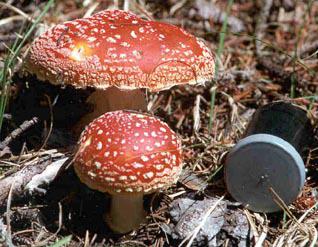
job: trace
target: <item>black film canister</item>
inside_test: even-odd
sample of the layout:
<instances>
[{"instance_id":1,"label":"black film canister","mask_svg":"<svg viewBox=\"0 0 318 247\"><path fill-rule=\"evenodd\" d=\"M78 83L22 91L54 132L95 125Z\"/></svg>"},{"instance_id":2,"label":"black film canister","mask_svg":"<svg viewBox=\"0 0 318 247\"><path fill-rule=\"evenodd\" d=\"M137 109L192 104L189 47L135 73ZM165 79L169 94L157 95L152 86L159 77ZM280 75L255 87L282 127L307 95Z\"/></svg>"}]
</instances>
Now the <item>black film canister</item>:
<instances>
[{"instance_id":1,"label":"black film canister","mask_svg":"<svg viewBox=\"0 0 318 247\"><path fill-rule=\"evenodd\" d=\"M313 140L313 128L307 115L306 111L297 106L290 103L282 102L274 102L259 108L254 114L245 132L244 138L239 141L229 153L226 158L225 171L225 178L228 191L235 199L253 211L262 212L272 212L281 210L280 201L283 201L287 205L293 202L301 191L305 181L305 167L301 155L305 154Z\"/></svg>"}]
</instances>

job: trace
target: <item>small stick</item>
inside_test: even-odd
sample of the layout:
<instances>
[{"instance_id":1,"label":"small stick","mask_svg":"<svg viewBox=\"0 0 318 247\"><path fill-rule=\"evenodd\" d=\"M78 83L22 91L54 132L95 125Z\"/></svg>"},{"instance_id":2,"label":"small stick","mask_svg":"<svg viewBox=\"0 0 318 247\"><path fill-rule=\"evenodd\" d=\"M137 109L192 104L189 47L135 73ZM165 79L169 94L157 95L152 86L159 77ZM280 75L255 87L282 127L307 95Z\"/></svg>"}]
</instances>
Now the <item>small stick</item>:
<instances>
[{"instance_id":1,"label":"small stick","mask_svg":"<svg viewBox=\"0 0 318 247\"><path fill-rule=\"evenodd\" d=\"M313 56L315 55L313 54L317 54L318 50L318 42L316 39L316 41L305 43L301 48L299 52L299 57L305 59L307 59ZM308 53L308 57L306 57L304 58L305 54L306 56Z\"/></svg>"},{"instance_id":2,"label":"small stick","mask_svg":"<svg viewBox=\"0 0 318 247\"><path fill-rule=\"evenodd\" d=\"M12 242L11 225L11 218L10 220L11 214L11 206L12 194L14 187L15 183L15 179L14 178L10 187L7 203L6 214L7 233L7 240L8 244L13 246Z\"/></svg>"},{"instance_id":3,"label":"small stick","mask_svg":"<svg viewBox=\"0 0 318 247\"><path fill-rule=\"evenodd\" d=\"M35 161L30 164L25 164L23 168L19 171L11 175L0 180L0 212L5 206L9 198L7 197L11 187L12 181L15 181L15 185L12 191L12 197L11 202L20 197L26 196L25 192L26 186L33 179L33 185L32 189L40 190L34 185L41 185L41 180L44 183L50 183L57 175L59 171L53 172L54 168L61 169L61 166L57 165L58 161L51 162L51 156L46 156ZM37 175L41 175L43 172L43 176L35 176ZM49 174L48 171L52 171ZM60 155L63 156L63 154Z\"/></svg>"},{"instance_id":4,"label":"small stick","mask_svg":"<svg viewBox=\"0 0 318 247\"><path fill-rule=\"evenodd\" d=\"M4 141L0 142L0 149L2 149L2 150L10 144L13 140L19 136L28 129L33 126L37 123L38 123L39 119L36 117L34 117L30 120L28 120L22 123L18 128L13 131L6 137Z\"/></svg>"},{"instance_id":5,"label":"small stick","mask_svg":"<svg viewBox=\"0 0 318 247\"><path fill-rule=\"evenodd\" d=\"M262 8L259 15L257 24L256 25L255 31L256 41L255 39L256 55L259 57L261 57L262 47L262 42L259 40L262 40L264 36L264 32L267 26L267 24L266 23L270 13L270 10L273 4L273 0L263 0L262 3Z\"/></svg>"}]
</instances>

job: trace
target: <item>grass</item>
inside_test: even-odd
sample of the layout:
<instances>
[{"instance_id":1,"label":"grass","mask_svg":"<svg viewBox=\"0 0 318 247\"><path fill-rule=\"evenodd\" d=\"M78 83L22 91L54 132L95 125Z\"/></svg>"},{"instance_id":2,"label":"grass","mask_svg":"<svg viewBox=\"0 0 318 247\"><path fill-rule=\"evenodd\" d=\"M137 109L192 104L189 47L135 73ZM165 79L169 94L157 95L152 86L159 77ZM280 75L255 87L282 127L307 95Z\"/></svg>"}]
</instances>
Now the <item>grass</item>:
<instances>
[{"instance_id":1,"label":"grass","mask_svg":"<svg viewBox=\"0 0 318 247\"><path fill-rule=\"evenodd\" d=\"M227 30L228 16L231 10L234 1L232 0L228 0L228 4L227 6L225 19L222 25L221 31L219 37L219 42L216 57L215 70L214 81L217 81L218 77L220 63L219 65L219 62L224 49L224 43ZM213 87L211 91L210 109L209 118L209 122L208 129L209 133L211 133L214 120L215 99L217 89Z\"/></svg>"},{"instance_id":2,"label":"grass","mask_svg":"<svg viewBox=\"0 0 318 247\"><path fill-rule=\"evenodd\" d=\"M225 141L230 144L234 144L235 138L226 134L228 133L223 134L226 139L222 137L216 140L213 144L213 148L205 148L209 141L205 139L206 135L206 128L209 123L209 119L204 118L203 128L195 134L198 136L190 135L191 128L181 128L178 130L181 136L189 136L192 138L185 138L186 146L189 155L186 157L186 161L191 168L192 164L197 165L195 162L197 160L196 156L202 153L202 161L200 157L200 162L198 166L195 170L195 174L202 175L208 174L206 178L209 183L209 188L212 191L221 189L219 182L211 181L215 179L217 175L220 176L219 172L222 170L223 159L219 158L230 145L223 148L217 149L218 145L222 145ZM219 100L220 104L219 105L215 102L216 96L218 96L221 90L216 91L217 88L215 83L211 88L209 95L204 94L204 99L207 100L209 105L202 107L202 112L212 117L210 131L212 130L222 134L224 127L223 123L227 120L231 113L230 110L224 102L223 98ZM282 237L285 233L288 233L288 229L292 226L290 218L285 210L283 215L280 214L275 216L259 214L255 218L257 234L260 228L268 228L268 234L266 237L267 244L273 243L277 237ZM169 124L173 125L177 116L175 118L173 113L181 106L187 106L187 109L184 109L185 118L184 125L191 124L192 118L192 110L194 106L188 99L199 92L202 94L206 92L205 89L197 89L201 91L190 91L180 95L176 89L170 89L175 91L170 94L177 96L169 103L168 112L163 112L157 111L158 115L165 116ZM163 200L162 203L163 207L160 207L150 219L149 229L148 229L148 225L140 231L135 233L135 234L128 237L132 239L131 242L136 241L136 246L139 241L144 241L144 236L148 236L148 230L150 236L146 241L153 241L154 244L159 244L166 239L170 241L170 236L169 238L164 235L162 230L149 230L154 224L166 223L168 219L162 216L167 216L167 209L163 208L168 205ZM247 37L248 44L250 40L256 39L255 37L246 33L233 33L226 29L226 25L224 29L222 25L222 32L220 32L216 35L214 32L213 39L217 38L219 42L217 52L218 59L216 62L216 68L215 81L219 78L221 73L219 69L222 68L220 57L224 54L232 56L234 62L238 58L231 54L231 49L227 49L223 50L226 45L225 41L231 36L243 36ZM71 240L71 236L63 237L67 234L71 233L73 229L69 224L65 223L65 231L54 235L54 239L50 238L50 241L47 246L54 247L73 245L83 243L85 240L83 236L77 236L76 239L73 235L73 240ZM266 42L271 39L266 36L264 39L259 41L263 43L268 47L273 49L268 49L269 51L274 53L276 52L282 54L282 57L287 58L291 61L291 65L302 67L306 66L299 56L294 56L294 51L292 47L289 52L284 50L279 45L275 45L275 42L272 43ZM300 103L308 105L309 110L312 106L314 112L316 109L314 102L318 102L318 96L313 95L309 96L301 97L301 95L296 95L297 98L307 99L313 103L309 105L306 103ZM34 232L21 234L22 239L26 239L28 238L33 241L37 238L37 234L42 234L36 228ZM7 63L9 58L13 56L13 51L17 49L23 38L19 38L11 48L11 52L5 60L7 68L9 68ZM248 83L253 83L259 79L259 74L245 80L240 81L240 85L248 85ZM257 99L257 103L263 104L265 102L269 100L276 99L274 96L268 97L269 94L263 93L263 99ZM65 202L65 215L73 215L74 209L69 210L72 206L70 202ZM241 103L247 110L251 109L250 101L245 101L244 97L242 101L238 100L237 103ZM10 86L11 70L3 70L7 73L5 82ZM123 239L116 240L114 241L121 246L131 245L120 242L126 239L126 235ZM107 244L114 240L106 234L105 236L98 235L100 237L105 237ZM180 186L175 186L169 193L179 192ZM18 229L12 228L13 237L18 233L18 230L26 230L24 229ZM292 208L293 213L298 216L299 212L297 208ZM164 108L167 101L163 100L159 107ZM282 93L285 95L292 92L289 88ZM286 237L280 242L286 244L288 235L286 234ZM245 64L236 64L234 65L239 65L235 68L241 68L245 66ZM237 82L236 85L232 85L235 90L240 88ZM11 64L11 68L16 68L16 61ZM306 35L307 30L305 24L304 31L301 35ZM254 59L252 51L245 56L250 56ZM25 163L18 161L19 166L23 167ZM220 111L221 113L215 114L215 103L219 113ZM229 15L231 7L227 5L228 15ZM303 70L296 72L300 75L305 72ZM256 100L256 98L247 96L247 100L251 99ZM151 246L146 242L140 242L141 244ZM298 84L296 89L301 88L302 84ZM53 208L57 205L49 205L49 208ZM267 217L271 224L267 226ZM311 217L314 219L315 215L307 218L311 221ZM56 219L52 218L52 222L55 224ZM87 222L83 221L83 225L86 227ZM235 130L235 127L231 127L230 131ZM232 61L230 65L231 67L234 63ZM312 238L309 234L308 240ZM256 71L263 71L256 68ZM228 0L227 3L234 2ZM216 125L216 121L221 124ZM28 41L32 40L29 36ZM202 33L206 30L202 29ZM49 232L47 234L55 234ZM296 33L292 31L289 33ZM248 47L250 50L250 43ZM226 114L225 118L222 117ZM308 72L310 69L306 69ZM229 91L230 94L233 91ZM75 195L77 199L78 195ZM80 195L79 198L83 198ZM263 217L265 221L263 223ZM143 235L145 232L147 235ZM198 143L199 141L203 142ZM21 55L17 55L17 57Z\"/></svg>"},{"instance_id":3,"label":"grass","mask_svg":"<svg viewBox=\"0 0 318 247\"><path fill-rule=\"evenodd\" d=\"M25 32L23 35L18 35L12 47L8 49L8 53L4 61L4 65L0 72L0 86L1 90L0 101L0 132L1 132L4 116L9 95L10 91L10 86L12 79L12 74L14 70L18 60L21 50L30 36L33 32L35 28L39 23L50 8L54 4L54 0L49 0L45 5L44 9L41 13L35 20L32 24Z\"/></svg>"},{"instance_id":4,"label":"grass","mask_svg":"<svg viewBox=\"0 0 318 247\"><path fill-rule=\"evenodd\" d=\"M298 50L300 38L302 37L302 33L303 33L306 16L306 14L305 13L309 11L309 6L312 4L308 3L310 4L307 4L307 10L304 14L301 26L296 34L297 36L296 41L294 46L293 63L293 70L291 78L290 97L291 98L295 98L296 96L296 88L297 84L296 71L296 64L295 60L298 59Z\"/></svg>"},{"instance_id":5,"label":"grass","mask_svg":"<svg viewBox=\"0 0 318 247\"><path fill-rule=\"evenodd\" d=\"M68 235L70 236L67 236L61 239L55 243L49 246L50 247L56 247L69 246L67 245L71 242L72 236L73 235Z\"/></svg>"},{"instance_id":6,"label":"grass","mask_svg":"<svg viewBox=\"0 0 318 247\"><path fill-rule=\"evenodd\" d=\"M297 41L295 44L294 54L292 56L280 48L263 40L259 40L252 35L247 34L243 33L237 33L229 32L232 34L238 36L246 36L261 42L267 46L272 48L277 51L292 58L293 64L293 70L291 78L290 95L291 98L295 98L295 94L297 81L295 69L297 64L301 65L303 67L310 73L316 73L311 69L310 69L301 61L297 55L297 49L299 40L301 36L304 25L304 21L297 35ZM214 81L217 81L219 72L220 60L222 54L224 49L224 43L227 32L228 17L230 13L233 4L233 0L228 0L225 19L222 25L221 31L219 34L219 42L217 50L216 57ZM210 105L209 122L208 129L209 133L211 133L214 120L215 104L215 99L217 91L217 87L213 86L210 91L211 92ZM307 5L307 12L309 12L313 1L310 1Z\"/></svg>"}]
</instances>

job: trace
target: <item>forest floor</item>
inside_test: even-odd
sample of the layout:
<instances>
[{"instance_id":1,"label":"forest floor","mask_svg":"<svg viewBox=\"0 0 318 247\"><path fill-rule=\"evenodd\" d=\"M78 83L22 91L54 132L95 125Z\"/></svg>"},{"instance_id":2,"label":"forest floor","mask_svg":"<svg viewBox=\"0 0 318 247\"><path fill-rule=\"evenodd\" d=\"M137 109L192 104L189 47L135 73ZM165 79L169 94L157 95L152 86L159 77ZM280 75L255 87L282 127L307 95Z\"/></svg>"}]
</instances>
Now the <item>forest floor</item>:
<instances>
[{"instance_id":1,"label":"forest floor","mask_svg":"<svg viewBox=\"0 0 318 247\"><path fill-rule=\"evenodd\" d=\"M148 1L144 0L123 1L94 0L78 1L56 1L45 11L50 1L8 0L0 2L0 68L2 121L0 151L0 245L7 246L177 246L241 246L315 246L317 239L318 213L317 209L318 161L318 146L312 143L310 152L305 158L307 178L302 192L293 204L276 213L254 213L237 204L226 190L223 168L226 155L242 136L251 116L259 107L268 103L281 100L297 104L307 111L312 123L316 127L318 116L318 1L268 0L245 1L181 0ZM203 39L216 56L218 70L214 80L203 85L180 86L156 93L147 92L149 112L165 121L183 140L184 165L189 177L183 177L177 184L162 192L145 197L145 208L149 215L139 229L127 234L118 235L111 232L103 220L103 215L109 204L109 196L90 190L78 180L71 166L59 172L53 181L48 180L41 190L32 191L27 185L33 177L54 162L71 160L77 141L70 130L83 114L89 110L85 100L92 90L77 90L71 87L57 87L38 79L24 70L23 63L30 45L37 35L48 28L60 23L111 8L123 9L126 2L129 10L146 18L174 24ZM177 228L177 223L171 213L185 197L196 202L210 199L224 209L215 224L220 225L213 236L213 240L201 239L193 231L182 237ZM16 43L21 45L21 51L9 49ZM44 16L37 25L32 25L42 12ZM6 62L16 54L9 67ZM237 215L234 220L228 215ZM226 206L220 204L220 197Z\"/></svg>"}]
</instances>

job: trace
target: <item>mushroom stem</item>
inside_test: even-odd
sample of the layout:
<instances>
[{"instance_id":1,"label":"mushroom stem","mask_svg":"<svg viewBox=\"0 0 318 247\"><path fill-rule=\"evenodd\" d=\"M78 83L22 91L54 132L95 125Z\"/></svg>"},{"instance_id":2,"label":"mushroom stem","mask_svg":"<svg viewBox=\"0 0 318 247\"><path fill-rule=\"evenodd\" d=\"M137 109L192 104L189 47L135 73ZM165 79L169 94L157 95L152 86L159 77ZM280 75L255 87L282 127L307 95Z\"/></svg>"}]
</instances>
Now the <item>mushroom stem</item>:
<instances>
[{"instance_id":1,"label":"mushroom stem","mask_svg":"<svg viewBox=\"0 0 318 247\"><path fill-rule=\"evenodd\" d=\"M143 193L135 193L133 194L113 195L112 197L110 213L106 217L106 221L111 229L115 232L120 233L126 233L136 228L144 221L146 213L143 208Z\"/></svg>"},{"instance_id":2,"label":"mushroom stem","mask_svg":"<svg viewBox=\"0 0 318 247\"><path fill-rule=\"evenodd\" d=\"M93 111L89 113L82 117L82 118L75 127L75 132L80 133L84 127L96 118L107 112L126 109L129 110L138 110L147 111L147 105L146 101L145 96L142 90L138 89L132 90L121 90L116 87L111 87L105 90L98 89L91 94L87 99L87 103L93 105Z\"/></svg>"}]
</instances>

